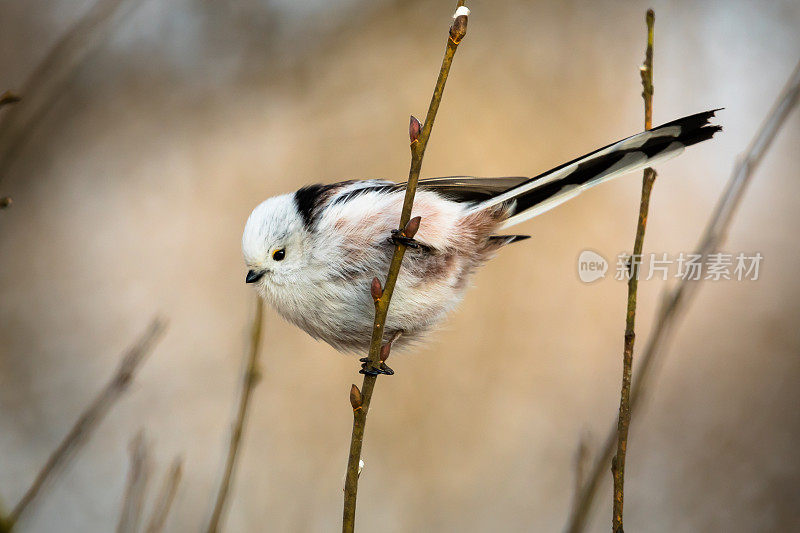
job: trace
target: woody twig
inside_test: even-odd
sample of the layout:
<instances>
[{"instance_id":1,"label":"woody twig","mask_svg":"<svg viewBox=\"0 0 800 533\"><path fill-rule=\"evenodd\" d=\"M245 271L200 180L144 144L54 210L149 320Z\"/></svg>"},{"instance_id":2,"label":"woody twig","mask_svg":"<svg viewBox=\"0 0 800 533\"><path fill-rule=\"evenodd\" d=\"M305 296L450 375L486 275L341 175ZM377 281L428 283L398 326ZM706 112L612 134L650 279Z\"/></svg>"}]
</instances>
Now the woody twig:
<instances>
[{"instance_id":1,"label":"woody twig","mask_svg":"<svg viewBox=\"0 0 800 533\"><path fill-rule=\"evenodd\" d=\"M704 258L718 250L724 241L737 209L756 170L783 124L800 100L800 64L799 62L766 119L746 150L737 162L700 239L694 254ZM653 328L641 356L637 374L633 380L630 397L630 408L640 409L653 376L653 368L675 328L677 320L688 307L701 284L683 276L672 289L667 291L661 299ZM617 443L617 430L616 425L608 434L601 449L597 454L588 477L576 499L576 505L565 530L571 533L583 531L586 527L595 495L599 489L600 482Z\"/></svg>"},{"instance_id":2,"label":"woody twig","mask_svg":"<svg viewBox=\"0 0 800 533\"><path fill-rule=\"evenodd\" d=\"M613 533L622 533L623 525L624 483L625 464L631 415L630 404L630 395L635 333L635 321L637 298L639 265L648 216L651 192L656 176L656 171L649 167L644 170L642 191L633 254L630 260L625 334L624 339L622 385L618 420L617 451L612 461L612 470L614 485L612 527ZM645 120L645 130L652 129L653 68L654 12L651 8L646 14L647 34L647 42L645 60L640 70L643 89L642 96L644 100Z\"/></svg>"},{"instance_id":3,"label":"woody twig","mask_svg":"<svg viewBox=\"0 0 800 533\"><path fill-rule=\"evenodd\" d=\"M469 11L464 5L464 0L460 0L449 33L445 53L424 124L412 116L409 129L412 159L398 231L401 239L397 241L388 273L383 284L377 279L373 280L370 290L375 304L375 317L369 353L365 365L365 374L361 389L352 385L350 398L354 416L344 493L343 532L354 532L355 515L359 476L362 465L361 454L368 411L379 370L386 374L385 361L389 354L391 342L383 344L385 324L390 302L407 246L402 239L413 239L420 222L418 218L411 219L413 203L424 155L441 101L452 62L459 44L466 34Z\"/></svg>"}]
</instances>

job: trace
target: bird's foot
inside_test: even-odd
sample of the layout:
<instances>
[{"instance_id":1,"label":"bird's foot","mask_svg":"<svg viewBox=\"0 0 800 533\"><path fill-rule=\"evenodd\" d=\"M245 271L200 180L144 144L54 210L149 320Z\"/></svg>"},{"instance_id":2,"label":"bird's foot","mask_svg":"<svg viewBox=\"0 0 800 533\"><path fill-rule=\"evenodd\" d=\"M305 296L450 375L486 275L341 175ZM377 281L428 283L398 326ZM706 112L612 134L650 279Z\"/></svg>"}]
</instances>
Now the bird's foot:
<instances>
[{"instance_id":1,"label":"bird's foot","mask_svg":"<svg viewBox=\"0 0 800 533\"><path fill-rule=\"evenodd\" d=\"M384 363L390 354L392 344L403 334L403 330L397 330L392 336L381 348L379 359L379 367L374 367L371 365L369 357L365 357L358 360L362 363L359 373L367 375L371 375L375 376L380 375L393 375L394 371Z\"/></svg>"},{"instance_id":2,"label":"bird's foot","mask_svg":"<svg viewBox=\"0 0 800 533\"><path fill-rule=\"evenodd\" d=\"M409 248L417 249L421 246L419 242L412 238L407 237L401 231L397 230L392 230L391 235L388 239L389 242L395 245L403 245Z\"/></svg>"},{"instance_id":3,"label":"bird's foot","mask_svg":"<svg viewBox=\"0 0 800 533\"><path fill-rule=\"evenodd\" d=\"M359 372L361 374L377 376L378 375L393 375L394 371L384 362L380 363L379 367L375 368L370 367L369 358L365 357L358 360L362 362L361 369Z\"/></svg>"},{"instance_id":4,"label":"bird's foot","mask_svg":"<svg viewBox=\"0 0 800 533\"><path fill-rule=\"evenodd\" d=\"M398 246L403 245L407 247L416 249L421 248L425 249L426 246L413 239L420 227L421 217L417 216L409 220L408 222L402 230L392 230L389 239L390 242Z\"/></svg>"}]
</instances>

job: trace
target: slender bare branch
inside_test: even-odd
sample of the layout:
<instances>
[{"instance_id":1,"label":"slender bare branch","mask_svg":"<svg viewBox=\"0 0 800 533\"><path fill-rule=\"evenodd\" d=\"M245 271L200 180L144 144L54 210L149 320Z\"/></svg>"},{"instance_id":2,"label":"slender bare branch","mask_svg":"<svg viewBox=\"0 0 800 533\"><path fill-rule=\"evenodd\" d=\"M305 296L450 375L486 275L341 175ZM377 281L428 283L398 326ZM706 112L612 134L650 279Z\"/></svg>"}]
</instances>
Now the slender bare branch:
<instances>
[{"instance_id":1,"label":"slender bare branch","mask_svg":"<svg viewBox=\"0 0 800 533\"><path fill-rule=\"evenodd\" d=\"M573 508L574 510L579 503L578 499L586 479L587 468L590 463L591 455L590 457L591 450L589 434L586 432L580 437L574 458L574 469L575 479Z\"/></svg>"},{"instance_id":2,"label":"slender bare branch","mask_svg":"<svg viewBox=\"0 0 800 533\"><path fill-rule=\"evenodd\" d=\"M150 473L150 451L142 429L132 440L129 446L130 456L130 464L119 522L117 528L117 533L134 533L138 531L145 499L145 495Z\"/></svg>"},{"instance_id":3,"label":"slender bare branch","mask_svg":"<svg viewBox=\"0 0 800 533\"><path fill-rule=\"evenodd\" d=\"M83 412L75 424L50 457L29 488L7 518L7 521L12 527L40 493L46 482L69 461L74 454L88 439L111 408L129 387L140 365L151 351L164 332L166 325L161 319L154 319L134 345L126 351L113 377Z\"/></svg>"},{"instance_id":4,"label":"slender bare branch","mask_svg":"<svg viewBox=\"0 0 800 533\"><path fill-rule=\"evenodd\" d=\"M166 476L161 490L157 496L151 516L146 529L146 533L160 533L163 529L182 477L182 458L176 458L173 462Z\"/></svg>"},{"instance_id":5,"label":"slender bare branch","mask_svg":"<svg viewBox=\"0 0 800 533\"><path fill-rule=\"evenodd\" d=\"M213 533L219 531L237 460L252 393L260 378L259 357L262 333L263 313L263 302L260 297L256 297L256 311L253 319L251 333L251 342L246 364L246 368L241 390L238 407L233 424L223 476L217 494L213 510L207 531Z\"/></svg>"},{"instance_id":6,"label":"slender bare branch","mask_svg":"<svg viewBox=\"0 0 800 533\"><path fill-rule=\"evenodd\" d=\"M93 49L111 32L114 20L124 12L129 12L142 0L97 0L75 24L59 39L25 82L22 92L25 96L25 101L9 110L0 126L0 181L4 178L12 161L19 148L26 140L38 121L43 117L55 102L76 69Z\"/></svg>"},{"instance_id":7,"label":"slender bare branch","mask_svg":"<svg viewBox=\"0 0 800 533\"><path fill-rule=\"evenodd\" d=\"M5 91L0 97L0 108L19 102L22 98L9 91ZM13 204L12 198L8 196L0 197L0 209L5 209L9 207ZM1 518L0 520L0 533L3 531ZM2 509L0 509L0 516L3 516Z\"/></svg>"},{"instance_id":8,"label":"slender bare branch","mask_svg":"<svg viewBox=\"0 0 800 533\"><path fill-rule=\"evenodd\" d=\"M5 506L0 505L0 533L8 533L12 531L13 525L6 516Z\"/></svg>"},{"instance_id":9,"label":"slender bare branch","mask_svg":"<svg viewBox=\"0 0 800 533\"><path fill-rule=\"evenodd\" d=\"M412 159L398 231L411 234L414 230L410 224L414 198L425 152L439 107L452 62L459 44L466 34L469 11L463 7L465 2L461 0L457 5L459 9L449 31L445 53L424 124L420 130L418 121L412 118L410 131ZM367 415L377 376L368 374L364 376L361 390L356 394L351 387L351 403L356 396L361 403L353 403L354 416L344 493L343 520L343 532L353 532L355 525L355 515L362 448ZM390 302L405 252L406 246L398 244L395 249L386 279L379 297L376 298L375 282L371 290L375 303L375 318L367 365L367 368L377 369L388 354L388 346L383 348L384 327Z\"/></svg>"},{"instance_id":10,"label":"slender bare branch","mask_svg":"<svg viewBox=\"0 0 800 533\"><path fill-rule=\"evenodd\" d=\"M800 96L800 66L799 62L769 114L744 154L737 163L699 241L695 253L704 257L719 250L726 236L737 208L758 166L781 127L797 103ZM654 326L641 357L641 361L631 391L631 408L639 408L646 396L647 386L652 378L652 368L667 342L682 311L686 310L700 284L682 277L673 288L665 292L656 315ZM575 509L566 527L566 532L577 533L585 529L595 496L607 464L611 457L617 440L617 429L615 426L609 433L594 463L589 477L582 489Z\"/></svg>"},{"instance_id":11,"label":"slender bare branch","mask_svg":"<svg viewBox=\"0 0 800 533\"><path fill-rule=\"evenodd\" d=\"M650 198L656 175L655 171L649 167L644 170L642 191L633 254L630 260L625 334L624 339L622 385L619 410L617 451L612 463L612 471L614 484L612 528L615 533L621 533L623 528L624 475L628 436L631 415L630 406L630 394L632 370L639 269L649 209ZM654 12L651 8L646 14L647 34L647 42L645 60L640 70L643 89L642 96L644 101L645 119L645 130L652 129L653 68Z\"/></svg>"},{"instance_id":12,"label":"slender bare branch","mask_svg":"<svg viewBox=\"0 0 800 533\"><path fill-rule=\"evenodd\" d=\"M16 103L20 101L22 98L15 94L10 91L5 91L0 97L0 108L4 107L4 106Z\"/></svg>"}]
</instances>

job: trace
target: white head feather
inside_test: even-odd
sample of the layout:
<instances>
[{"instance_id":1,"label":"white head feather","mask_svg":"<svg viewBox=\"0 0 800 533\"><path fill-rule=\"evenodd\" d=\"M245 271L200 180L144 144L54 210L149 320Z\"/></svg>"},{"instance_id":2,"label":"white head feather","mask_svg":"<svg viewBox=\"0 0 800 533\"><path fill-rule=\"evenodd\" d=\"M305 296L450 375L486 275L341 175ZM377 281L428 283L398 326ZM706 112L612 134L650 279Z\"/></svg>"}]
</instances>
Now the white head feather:
<instances>
[{"instance_id":1,"label":"white head feather","mask_svg":"<svg viewBox=\"0 0 800 533\"><path fill-rule=\"evenodd\" d=\"M306 263L309 252L307 249L308 233L304 228L303 219L298 211L292 194L286 194L268 199L255 208L247 220L242 239L242 250L245 262L250 270L265 274L258 284L261 289L265 283L281 285L297 278ZM280 255L275 254L283 250L283 258L279 260Z\"/></svg>"}]
</instances>

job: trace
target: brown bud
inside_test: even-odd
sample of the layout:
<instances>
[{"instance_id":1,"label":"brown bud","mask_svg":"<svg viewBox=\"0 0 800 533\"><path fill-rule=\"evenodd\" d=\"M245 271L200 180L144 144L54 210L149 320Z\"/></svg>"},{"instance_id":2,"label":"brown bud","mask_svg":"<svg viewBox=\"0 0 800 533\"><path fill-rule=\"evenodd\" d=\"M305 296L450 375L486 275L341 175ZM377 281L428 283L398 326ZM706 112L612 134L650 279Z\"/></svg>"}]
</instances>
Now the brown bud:
<instances>
[{"instance_id":1,"label":"brown bud","mask_svg":"<svg viewBox=\"0 0 800 533\"><path fill-rule=\"evenodd\" d=\"M409 239L413 239L417 232L420 226L421 218L422 217L418 216L413 218L408 222L403 230L403 235Z\"/></svg>"},{"instance_id":2,"label":"brown bud","mask_svg":"<svg viewBox=\"0 0 800 533\"><path fill-rule=\"evenodd\" d=\"M379 300L382 297L383 291L381 284L378 278L374 277L371 283L370 291L373 299L375 301Z\"/></svg>"},{"instance_id":3,"label":"brown bud","mask_svg":"<svg viewBox=\"0 0 800 533\"><path fill-rule=\"evenodd\" d=\"M450 38L457 46L466 34L467 30L468 17L465 15L458 15L455 19L450 29Z\"/></svg>"},{"instance_id":4,"label":"brown bud","mask_svg":"<svg viewBox=\"0 0 800 533\"><path fill-rule=\"evenodd\" d=\"M422 126L419 120L411 114L410 118L409 129L409 134L410 140L412 144L417 141L419 137L421 132Z\"/></svg>"},{"instance_id":5,"label":"brown bud","mask_svg":"<svg viewBox=\"0 0 800 533\"><path fill-rule=\"evenodd\" d=\"M388 342L382 346L380 352L380 360L383 364L388 358L390 354L392 342Z\"/></svg>"},{"instance_id":6,"label":"brown bud","mask_svg":"<svg viewBox=\"0 0 800 533\"><path fill-rule=\"evenodd\" d=\"M21 97L8 91L1 94L0 97L0 107L18 102L21 100Z\"/></svg>"},{"instance_id":7,"label":"brown bud","mask_svg":"<svg viewBox=\"0 0 800 533\"><path fill-rule=\"evenodd\" d=\"M0 198L0 209L4 209L10 207L13 203L13 199L7 196L5 197Z\"/></svg>"},{"instance_id":8,"label":"brown bud","mask_svg":"<svg viewBox=\"0 0 800 533\"><path fill-rule=\"evenodd\" d=\"M352 407L354 411L359 409L362 407L363 401L361 392L355 384L352 384L350 394L350 400Z\"/></svg>"}]
</instances>

